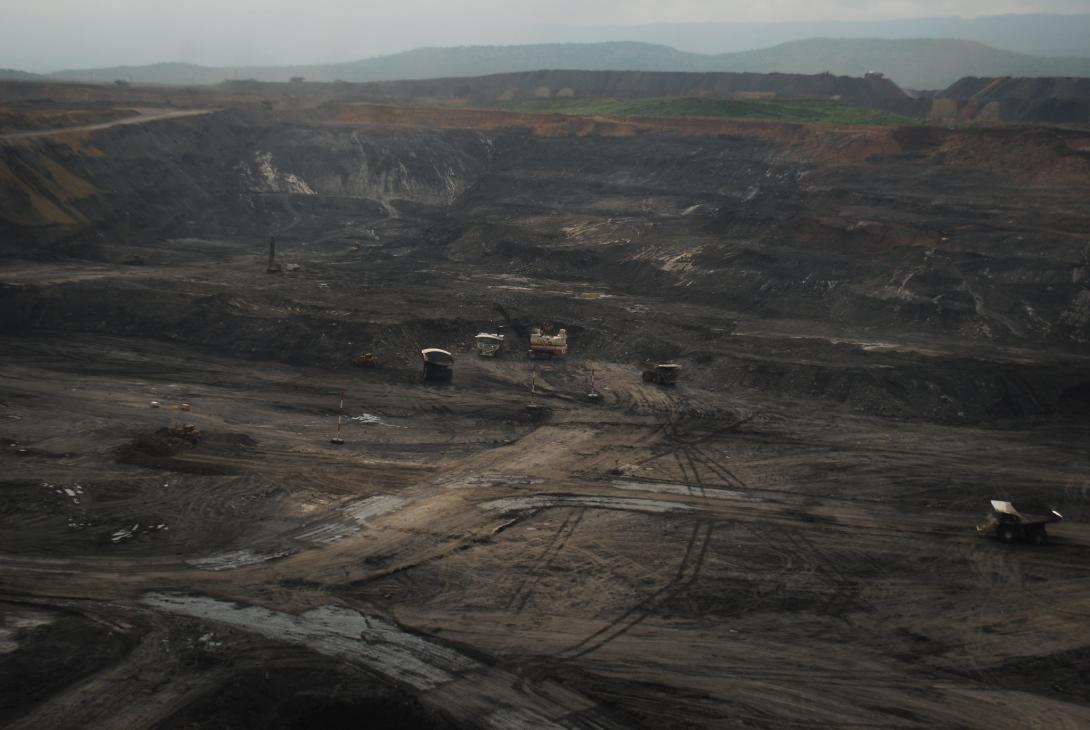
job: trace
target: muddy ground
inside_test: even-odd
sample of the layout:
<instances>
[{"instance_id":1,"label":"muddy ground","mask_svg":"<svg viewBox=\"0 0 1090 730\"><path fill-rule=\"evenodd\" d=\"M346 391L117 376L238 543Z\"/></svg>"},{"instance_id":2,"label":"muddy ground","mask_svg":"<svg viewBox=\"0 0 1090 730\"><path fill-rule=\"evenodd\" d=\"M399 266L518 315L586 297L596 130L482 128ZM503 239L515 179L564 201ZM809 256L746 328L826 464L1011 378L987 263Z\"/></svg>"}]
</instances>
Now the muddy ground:
<instances>
[{"instance_id":1,"label":"muddy ground","mask_svg":"<svg viewBox=\"0 0 1090 730\"><path fill-rule=\"evenodd\" d=\"M1046 129L862 132L887 153L858 155L842 138L809 129L804 147L760 135L541 136L532 130L391 128L236 111L4 143L0 370L0 724L12 727L368 727L1081 728L1090 723L1090 450L1087 136ZM973 531L991 497L1041 497L1066 515L1045 547L1002 545ZM569 329L571 356L530 366L524 336L535 322ZM451 386L421 383L417 351L426 345L451 349L457 361ZM471 338L492 319L506 327L507 351L497 360L476 358ZM674 389L641 382L641 367L667 359L684 366ZM296 271L266 274L267 236ZM355 369L347 361L363 350L379 354L377 369ZM188 422L204 433L196 444L169 431ZM345 392L344 445L331 444Z\"/></svg>"}]
</instances>

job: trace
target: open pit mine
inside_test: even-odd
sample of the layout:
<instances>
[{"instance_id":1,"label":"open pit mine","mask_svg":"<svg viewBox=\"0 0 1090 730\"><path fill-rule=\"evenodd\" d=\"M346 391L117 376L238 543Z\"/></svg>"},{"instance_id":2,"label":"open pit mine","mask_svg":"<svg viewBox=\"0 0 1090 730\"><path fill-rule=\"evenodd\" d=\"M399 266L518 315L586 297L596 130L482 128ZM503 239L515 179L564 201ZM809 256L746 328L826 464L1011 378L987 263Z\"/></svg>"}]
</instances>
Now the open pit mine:
<instances>
[{"instance_id":1,"label":"open pit mine","mask_svg":"<svg viewBox=\"0 0 1090 730\"><path fill-rule=\"evenodd\" d=\"M1090 727L1090 134L1086 127L913 121L875 126L728 118L572 115L443 100L341 98L341 84L255 84L182 89L3 83L0 141L0 726L15 728L1038 728ZM553 80L546 91L578 95L573 81Z\"/></svg>"}]
</instances>

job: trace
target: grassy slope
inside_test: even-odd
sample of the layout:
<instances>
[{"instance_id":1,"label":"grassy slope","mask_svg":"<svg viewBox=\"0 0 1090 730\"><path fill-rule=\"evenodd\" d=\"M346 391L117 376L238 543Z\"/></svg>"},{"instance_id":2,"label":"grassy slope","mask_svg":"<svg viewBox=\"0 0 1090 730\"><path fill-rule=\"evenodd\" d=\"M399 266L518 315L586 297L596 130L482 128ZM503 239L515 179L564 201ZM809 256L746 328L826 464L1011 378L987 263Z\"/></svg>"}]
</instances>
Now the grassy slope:
<instances>
[{"instance_id":1,"label":"grassy slope","mask_svg":"<svg viewBox=\"0 0 1090 730\"><path fill-rule=\"evenodd\" d=\"M611 98L584 98L552 99L521 103L507 108L520 111L547 112L586 116L598 115L660 117L721 117L767 119L797 122L842 125L869 125L896 126L906 124L918 124L917 120L890 113L851 106L831 100L783 100L751 101L685 97L677 98L617 99Z\"/></svg>"}]
</instances>

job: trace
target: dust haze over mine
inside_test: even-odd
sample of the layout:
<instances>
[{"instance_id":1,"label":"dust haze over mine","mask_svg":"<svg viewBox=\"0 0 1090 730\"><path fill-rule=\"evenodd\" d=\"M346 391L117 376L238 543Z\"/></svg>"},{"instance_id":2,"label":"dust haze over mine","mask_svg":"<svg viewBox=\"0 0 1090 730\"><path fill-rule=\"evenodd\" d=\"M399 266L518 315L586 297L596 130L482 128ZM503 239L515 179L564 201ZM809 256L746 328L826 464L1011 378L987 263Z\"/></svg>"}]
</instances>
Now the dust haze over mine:
<instances>
[{"instance_id":1,"label":"dust haze over mine","mask_svg":"<svg viewBox=\"0 0 1090 730\"><path fill-rule=\"evenodd\" d=\"M670 18L646 4L528 5L519 13L371 5L264 8L112 4L91 12L65 0L47 7L18 0L0 32L0 682L0 728L359 728L563 729L1090 728L1090 46L1090 14L1065 1L952 4L966 17L932 17L926 2L904 2L897 18L883 4L818 2L769 18L767 8L679 3Z\"/></svg>"}]
</instances>

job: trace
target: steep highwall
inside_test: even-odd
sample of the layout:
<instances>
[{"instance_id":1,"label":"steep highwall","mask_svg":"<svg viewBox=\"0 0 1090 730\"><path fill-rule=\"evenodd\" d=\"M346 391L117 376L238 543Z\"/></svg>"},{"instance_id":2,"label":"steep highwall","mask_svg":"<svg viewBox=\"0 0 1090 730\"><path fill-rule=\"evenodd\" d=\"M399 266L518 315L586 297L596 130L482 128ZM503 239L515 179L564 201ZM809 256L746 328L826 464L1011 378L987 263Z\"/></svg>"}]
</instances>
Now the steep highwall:
<instances>
[{"instance_id":1,"label":"steep highwall","mask_svg":"<svg viewBox=\"0 0 1090 730\"><path fill-rule=\"evenodd\" d=\"M936 95L930 114L932 119L950 122L1007 122L1061 124L1090 124L1090 79L1062 77L1028 78L995 77L990 78L965 77Z\"/></svg>"},{"instance_id":2,"label":"steep highwall","mask_svg":"<svg viewBox=\"0 0 1090 730\"><path fill-rule=\"evenodd\" d=\"M1090 182L1090 133L1044 128L949 129L930 127L838 127L757 120L710 118L585 117L495 110L389 106L366 103L338 105L334 117L338 124L415 129L470 129L487 130L520 129L541 137L631 137L656 133L701 137L730 136L758 140L774 145L771 155L803 162L842 164L858 163L876 157L914 156L932 160L938 164L995 168L1017 180L1061 184L1085 184Z\"/></svg>"},{"instance_id":3,"label":"steep highwall","mask_svg":"<svg viewBox=\"0 0 1090 730\"><path fill-rule=\"evenodd\" d=\"M620 119L349 104L338 121L286 121L267 114L233 112L25 140L0 147L0 255L9 258L81 257L123 261L125 246L187 238L224 239L258 247L271 234L287 241L376 245L375 257L418 256L413 271L440 265L485 275L600 285L637 296L650 295L772 319L820 321L826 328L860 327L1008 343L1088 344L1087 201L1090 197L1090 134L1058 129L843 128L715 119Z\"/></svg>"},{"instance_id":4,"label":"steep highwall","mask_svg":"<svg viewBox=\"0 0 1090 730\"><path fill-rule=\"evenodd\" d=\"M91 255L100 244L138 237L232 234L247 230L259 237L277 221L268 201L279 196L323 196L371 201L404 200L426 205L448 205L489 165L490 150L487 140L478 132L423 130L391 132L285 124L255 112L230 111L195 119L175 119L88 132L72 132L0 143L0 255L35 258L62 254Z\"/></svg>"}]
</instances>

